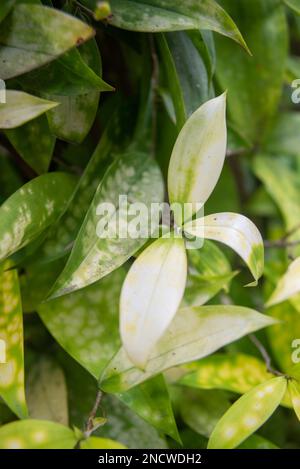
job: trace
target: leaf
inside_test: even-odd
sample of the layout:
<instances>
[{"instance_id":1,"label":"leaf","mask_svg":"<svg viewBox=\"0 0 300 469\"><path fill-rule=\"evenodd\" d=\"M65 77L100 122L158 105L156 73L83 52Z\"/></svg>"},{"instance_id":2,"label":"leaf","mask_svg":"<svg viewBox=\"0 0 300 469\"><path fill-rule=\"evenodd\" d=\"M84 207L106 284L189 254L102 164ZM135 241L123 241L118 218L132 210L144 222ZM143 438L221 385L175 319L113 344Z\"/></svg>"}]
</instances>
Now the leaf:
<instances>
[{"instance_id":1,"label":"leaf","mask_svg":"<svg viewBox=\"0 0 300 469\"><path fill-rule=\"evenodd\" d=\"M100 279L120 266L145 244L147 236L142 234L149 231L149 225L148 214L152 203L163 201L163 184L161 174L156 162L146 155L132 151L119 157L110 167L99 185L76 240L69 259L64 270L54 286L50 298L61 296L84 287ZM146 218L144 213L140 213L139 222L142 232L140 238L132 239L130 235L122 239L118 233L124 218L127 212L119 199L120 194L127 197L131 204L136 202L145 204L148 209ZM101 207L109 203L114 207L114 211L101 212ZM130 223L134 217L128 217L128 223L124 226L130 228ZM100 206L100 216L96 213ZM136 229L135 223L132 228Z\"/></svg>"},{"instance_id":2,"label":"leaf","mask_svg":"<svg viewBox=\"0 0 300 469\"><path fill-rule=\"evenodd\" d=\"M104 371L100 381L101 389L108 392L122 392L171 367L190 362L204 357L214 352L229 343L249 333L275 323L273 319L262 315L251 309L237 306L211 305L213 306L204 306L184 308L179 310L169 328L152 353L144 371L134 367L123 349L119 351Z\"/></svg>"},{"instance_id":3,"label":"leaf","mask_svg":"<svg viewBox=\"0 0 300 469\"><path fill-rule=\"evenodd\" d=\"M254 145L262 140L272 123L272 119L277 109L281 93L288 50L288 36L286 16L283 6L279 0L238 0L220 0L221 4L237 22L253 55L251 57L235 47L233 48L231 42L225 38L216 37L217 63L216 76L221 89L228 90L228 108L230 120L235 130L248 141Z\"/></svg>"},{"instance_id":4,"label":"leaf","mask_svg":"<svg viewBox=\"0 0 300 469\"><path fill-rule=\"evenodd\" d=\"M39 5L27 4L20 4L15 6L10 14L1 25L0 38L0 57L1 67L0 78L5 80L22 74L49 62L73 47L91 38L94 34L93 29L88 25L74 17L55 9Z\"/></svg>"},{"instance_id":5,"label":"leaf","mask_svg":"<svg viewBox=\"0 0 300 469\"><path fill-rule=\"evenodd\" d=\"M111 155L116 149L116 143L120 137L116 129L120 127L119 114L114 114L109 122L100 139L84 171L77 184L66 208L64 212L56 223L50 229L46 239L40 251L41 262L48 262L54 259L62 257L70 251L74 241L95 194L96 190L102 179L111 161Z\"/></svg>"},{"instance_id":6,"label":"leaf","mask_svg":"<svg viewBox=\"0 0 300 469\"><path fill-rule=\"evenodd\" d=\"M298 175L291 169L287 165L282 159L272 157L261 154L255 157L253 169L258 178L263 182L267 191L278 206L283 216L287 231L293 230L299 224L300 214L299 198L300 196L300 185ZM279 180L281 184L277 184Z\"/></svg>"},{"instance_id":7,"label":"leaf","mask_svg":"<svg viewBox=\"0 0 300 469\"><path fill-rule=\"evenodd\" d=\"M199 205L196 209L196 204L204 205L215 187L221 173L225 158L226 146L225 93L220 96L207 102L198 109L188 120L180 132L173 149L170 161L168 173L168 187L170 203L178 203L183 204L188 203L193 204L191 216L199 210ZM181 220L177 219L177 224L182 225Z\"/></svg>"},{"instance_id":8,"label":"leaf","mask_svg":"<svg viewBox=\"0 0 300 469\"><path fill-rule=\"evenodd\" d=\"M118 395L119 399L161 432L169 436L180 443L181 442L174 416L170 397L168 391L167 385L163 376L164 375L159 375L137 386L125 393Z\"/></svg>"},{"instance_id":9,"label":"leaf","mask_svg":"<svg viewBox=\"0 0 300 469\"><path fill-rule=\"evenodd\" d=\"M183 230L193 236L218 241L232 248L245 262L249 268L256 282L260 278L263 273L264 265L264 247L262 238L260 233L256 226L249 219L242 215L229 212L209 215L192 221L184 225Z\"/></svg>"},{"instance_id":10,"label":"leaf","mask_svg":"<svg viewBox=\"0 0 300 469\"><path fill-rule=\"evenodd\" d=\"M288 269L284 275L280 278L276 287L266 304L269 307L279 303L286 300L300 292L300 256L289 265Z\"/></svg>"},{"instance_id":11,"label":"leaf","mask_svg":"<svg viewBox=\"0 0 300 469\"><path fill-rule=\"evenodd\" d=\"M284 155L294 156L298 157L300 154L299 145L300 147L300 140L298 132L300 121L300 115L296 112L283 112L278 115L274 124L271 130L267 135L264 143L263 150L266 154L277 155L281 157ZM283 161L272 156L272 162L274 162L276 166ZM300 76L300 68L297 72L297 77ZM271 160L270 156L267 161ZM274 191L277 189L274 186Z\"/></svg>"},{"instance_id":12,"label":"leaf","mask_svg":"<svg viewBox=\"0 0 300 469\"><path fill-rule=\"evenodd\" d=\"M183 3L178 0L143 0L143 2L139 2L135 0L110 0L111 14L107 19L110 24L124 29L147 32L172 31L188 29L209 29L220 33L229 37L239 43L247 50L247 47L241 35L236 26L224 10L214 0L202 0L200 3L195 0L188 0ZM95 4L94 0L86 0L84 3Z\"/></svg>"},{"instance_id":13,"label":"leaf","mask_svg":"<svg viewBox=\"0 0 300 469\"><path fill-rule=\"evenodd\" d=\"M2 0L2 4L0 6L0 22L4 20L4 19L12 8L15 2L15 0Z\"/></svg>"},{"instance_id":14,"label":"leaf","mask_svg":"<svg viewBox=\"0 0 300 469\"><path fill-rule=\"evenodd\" d=\"M0 429L0 449L73 449L77 442L77 439L74 432L69 428L57 423L46 421L28 419L28 420L13 422L3 426Z\"/></svg>"},{"instance_id":15,"label":"leaf","mask_svg":"<svg viewBox=\"0 0 300 469\"><path fill-rule=\"evenodd\" d=\"M229 262L223 253L213 242L206 240L200 249L187 250L188 260L188 276L187 283L183 299L182 305L187 306L199 306L204 304L217 294L220 290L229 288L231 280L236 274L236 272L232 272Z\"/></svg>"},{"instance_id":16,"label":"leaf","mask_svg":"<svg viewBox=\"0 0 300 469\"><path fill-rule=\"evenodd\" d=\"M280 322L267 331L268 340L275 360L283 371L288 370L293 364L293 351L292 344L295 339L300 337L300 316L298 311L288 302L284 302L268 309L268 314Z\"/></svg>"},{"instance_id":17,"label":"leaf","mask_svg":"<svg viewBox=\"0 0 300 469\"><path fill-rule=\"evenodd\" d=\"M50 132L46 117L44 115L27 123L20 127L6 131L6 136L22 158L26 161L28 165L32 168L39 174L47 172L50 164L55 144L55 137Z\"/></svg>"},{"instance_id":18,"label":"leaf","mask_svg":"<svg viewBox=\"0 0 300 469\"><path fill-rule=\"evenodd\" d=\"M116 441L107 438L93 437L89 437L88 439L84 440L80 443L80 448L83 449L90 449L88 450L95 449L127 449L127 447L120 443Z\"/></svg>"},{"instance_id":19,"label":"leaf","mask_svg":"<svg viewBox=\"0 0 300 469\"><path fill-rule=\"evenodd\" d=\"M123 346L133 364L138 367L145 368L148 359L155 345L165 332L170 324L176 313L183 296L186 282L187 270L187 262L185 246L183 239L171 236L171 238L162 237L154 242L142 252L130 269L123 285L120 300L120 332Z\"/></svg>"},{"instance_id":20,"label":"leaf","mask_svg":"<svg viewBox=\"0 0 300 469\"><path fill-rule=\"evenodd\" d=\"M30 90L37 91L43 95L72 96L80 95L95 91L111 91L114 89L109 85L91 68L87 64L80 54L81 48L79 49L72 49L62 56L40 68L24 75L18 79L21 84Z\"/></svg>"},{"instance_id":21,"label":"leaf","mask_svg":"<svg viewBox=\"0 0 300 469\"><path fill-rule=\"evenodd\" d=\"M298 382L294 380L289 380L288 383L288 391L289 391L294 410L299 420L300 420L300 387L299 382Z\"/></svg>"},{"instance_id":22,"label":"leaf","mask_svg":"<svg viewBox=\"0 0 300 469\"><path fill-rule=\"evenodd\" d=\"M276 377L259 385L245 394L237 400L223 416L217 424L212 433L208 445L208 449L230 449L234 448L244 441L247 437L256 431L273 413L279 405L287 387L287 380L283 377Z\"/></svg>"},{"instance_id":23,"label":"leaf","mask_svg":"<svg viewBox=\"0 0 300 469\"><path fill-rule=\"evenodd\" d=\"M104 415L109 415L107 422L101 427L95 431L94 436L98 436L115 440L123 444L129 448L153 449L154 448L166 448L166 444L164 438L160 436L155 428L141 418L132 410L114 396L107 394L102 402L102 406ZM68 389L70 416L71 424L81 428L95 401L95 396L98 390L97 383L85 370L74 361L64 356L63 363L68 385ZM147 419L155 421L155 417L152 412L153 405L145 398L143 408L144 417L148 408L150 410ZM85 394L84 399L82 397L82 383L84 383Z\"/></svg>"},{"instance_id":24,"label":"leaf","mask_svg":"<svg viewBox=\"0 0 300 469\"><path fill-rule=\"evenodd\" d=\"M240 354L215 354L185 367L187 372L179 381L179 384L191 387L206 389L222 389L242 394L247 392L257 385L264 382L273 376L266 371L266 365L260 360L250 355Z\"/></svg>"},{"instance_id":25,"label":"leaf","mask_svg":"<svg viewBox=\"0 0 300 469\"><path fill-rule=\"evenodd\" d=\"M296 13L299 15L300 15L300 1L298 0L284 0L284 3Z\"/></svg>"},{"instance_id":26,"label":"leaf","mask_svg":"<svg viewBox=\"0 0 300 469\"><path fill-rule=\"evenodd\" d=\"M20 249L35 239L49 226L57 219L64 207L74 187L74 177L68 174L56 172L58 173L50 173L37 177L26 184L5 201L0 208L0 217L1 221L0 232L0 260L4 259Z\"/></svg>"},{"instance_id":27,"label":"leaf","mask_svg":"<svg viewBox=\"0 0 300 469\"><path fill-rule=\"evenodd\" d=\"M0 316L1 320L0 331L0 338L4 344L5 358L4 363L0 363L0 395L12 411L20 418L26 418L28 413L25 399L24 380L24 362L23 339L23 324L22 309L18 279L18 274L16 270L11 270L5 271L9 266L9 261L0 266Z\"/></svg>"},{"instance_id":28,"label":"leaf","mask_svg":"<svg viewBox=\"0 0 300 469\"><path fill-rule=\"evenodd\" d=\"M248 438L240 445L239 445L237 449L263 449L261 450L268 449L280 449L275 444L259 435L255 434L253 434Z\"/></svg>"},{"instance_id":29,"label":"leaf","mask_svg":"<svg viewBox=\"0 0 300 469\"><path fill-rule=\"evenodd\" d=\"M186 392L186 390L182 396L180 408L180 413L184 422L192 429L196 432L208 438L218 421L230 406L230 402L225 393L218 391L199 391L196 393Z\"/></svg>"},{"instance_id":30,"label":"leaf","mask_svg":"<svg viewBox=\"0 0 300 469\"><path fill-rule=\"evenodd\" d=\"M57 105L58 103L39 98L20 91L6 90L6 103L0 104L0 129L12 129L21 126L27 122L39 116Z\"/></svg>"},{"instance_id":31,"label":"leaf","mask_svg":"<svg viewBox=\"0 0 300 469\"><path fill-rule=\"evenodd\" d=\"M42 304L38 308L38 312L44 323L56 340L65 350L97 379L106 365L118 349L120 345L118 326L119 299L122 284L125 277L124 269L118 269L100 281L85 289Z\"/></svg>"},{"instance_id":32,"label":"leaf","mask_svg":"<svg viewBox=\"0 0 300 469\"><path fill-rule=\"evenodd\" d=\"M63 372L57 363L45 356L42 356L35 362L31 366L27 376L26 390L29 415L31 419L48 420L59 423L64 425L68 425L68 414L67 391L65 379Z\"/></svg>"},{"instance_id":33,"label":"leaf","mask_svg":"<svg viewBox=\"0 0 300 469\"><path fill-rule=\"evenodd\" d=\"M60 103L59 107L48 112L47 116L51 131L60 139L79 144L85 139L91 128L95 119L98 107L100 95L98 91L91 91L91 92L74 96L65 96L57 94L50 94L49 97ZM101 58L96 41L92 40L80 47L80 50L83 60L97 75L101 73Z\"/></svg>"}]
</instances>

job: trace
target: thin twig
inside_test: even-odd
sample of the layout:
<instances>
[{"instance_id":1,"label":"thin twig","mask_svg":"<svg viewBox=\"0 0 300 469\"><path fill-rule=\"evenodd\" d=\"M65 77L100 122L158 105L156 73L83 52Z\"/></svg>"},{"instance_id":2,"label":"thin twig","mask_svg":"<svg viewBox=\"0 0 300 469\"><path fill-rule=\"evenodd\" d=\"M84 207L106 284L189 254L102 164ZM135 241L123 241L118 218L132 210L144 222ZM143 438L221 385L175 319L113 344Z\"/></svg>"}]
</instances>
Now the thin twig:
<instances>
[{"instance_id":1,"label":"thin twig","mask_svg":"<svg viewBox=\"0 0 300 469\"><path fill-rule=\"evenodd\" d=\"M297 224L295 227L290 230L283 236L279 239L277 240L266 240L265 239L264 244L266 248L283 248L296 246L300 244L300 240L296 240L288 241L288 239L300 229L300 224Z\"/></svg>"},{"instance_id":2,"label":"thin twig","mask_svg":"<svg viewBox=\"0 0 300 469\"><path fill-rule=\"evenodd\" d=\"M85 431L84 433L86 437L90 436L94 429L94 420L96 416L99 407L101 403L102 399L104 395L103 391L99 390L98 389L95 401L92 409L90 413L87 421L85 427Z\"/></svg>"},{"instance_id":3,"label":"thin twig","mask_svg":"<svg viewBox=\"0 0 300 469\"><path fill-rule=\"evenodd\" d=\"M252 342L257 348L261 354L264 361L265 362L267 371L272 374L276 376L285 376L284 374L277 370L273 368L271 362L271 358L263 345L259 340L254 334L250 334L249 337Z\"/></svg>"},{"instance_id":4,"label":"thin twig","mask_svg":"<svg viewBox=\"0 0 300 469\"><path fill-rule=\"evenodd\" d=\"M156 142L157 134L157 105L158 93L159 71L159 64L154 41L152 33L149 37L152 65L152 76L151 80L152 84L153 99L152 120L152 148L153 156L155 153Z\"/></svg>"}]
</instances>

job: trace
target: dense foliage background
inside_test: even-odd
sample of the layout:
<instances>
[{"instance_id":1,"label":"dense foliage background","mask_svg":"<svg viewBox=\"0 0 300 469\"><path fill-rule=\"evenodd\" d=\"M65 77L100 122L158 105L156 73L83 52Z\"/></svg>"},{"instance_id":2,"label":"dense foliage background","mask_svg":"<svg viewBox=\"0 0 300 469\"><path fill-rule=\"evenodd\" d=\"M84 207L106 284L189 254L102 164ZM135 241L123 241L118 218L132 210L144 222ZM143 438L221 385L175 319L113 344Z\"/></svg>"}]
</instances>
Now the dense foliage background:
<instances>
[{"instance_id":1,"label":"dense foliage background","mask_svg":"<svg viewBox=\"0 0 300 469\"><path fill-rule=\"evenodd\" d=\"M300 76L300 1L294 0L127 0L98 1L94 0L2 0L0 6L0 243L0 448L92 448L175 448L206 448L214 428L209 447L278 448L300 448L300 366L300 264L300 120L297 89ZM116 201L119 194L129 194L132 200L146 203L165 199L169 161L177 136L196 108L227 90L227 153L221 176L205 207L205 215L222 212L244 214L258 226L264 240L265 260L264 274L256 287L244 288L252 280L243 260L225 245L206 240L202 249L188 251L188 279L182 303L190 320L175 323L162 346L164 363L154 360L153 368L142 371L117 355L119 361L111 361L121 345L119 330L119 296L128 270L143 249L146 240L98 241L96 209L101 200ZM247 262L253 274L252 259ZM187 348L193 340L193 351Z\"/></svg>"}]
</instances>

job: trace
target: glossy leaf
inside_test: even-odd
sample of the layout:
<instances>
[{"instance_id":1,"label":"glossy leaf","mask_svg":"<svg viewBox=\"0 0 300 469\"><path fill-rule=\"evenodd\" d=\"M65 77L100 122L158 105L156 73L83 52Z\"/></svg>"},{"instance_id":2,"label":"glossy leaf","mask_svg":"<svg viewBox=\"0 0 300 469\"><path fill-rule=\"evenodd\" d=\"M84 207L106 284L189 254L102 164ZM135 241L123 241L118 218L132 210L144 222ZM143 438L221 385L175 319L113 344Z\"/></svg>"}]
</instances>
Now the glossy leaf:
<instances>
[{"instance_id":1,"label":"glossy leaf","mask_svg":"<svg viewBox=\"0 0 300 469\"><path fill-rule=\"evenodd\" d=\"M163 376L164 375L158 375L124 393L118 395L119 399L145 420L147 421L161 432L169 436L180 443L181 442L174 416L170 397L168 391L167 385Z\"/></svg>"},{"instance_id":2,"label":"glossy leaf","mask_svg":"<svg viewBox=\"0 0 300 469\"><path fill-rule=\"evenodd\" d=\"M110 24L124 29L147 32L170 31L189 29L209 29L220 33L227 36L236 41L246 48L244 41L236 26L224 10L213 0L204 0L200 3L195 0L189 0L183 3L178 0L143 0L143 2L138 2L135 0L113 0L110 2L111 14L107 19ZM86 0L85 3L95 3L94 0Z\"/></svg>"},{"instance_id":3,"label":"glossy leaf","mask_svg":"<svg viewBox=\"0 0 300 469\"><path fill-rule=\"evenodd\" d=\"M0 22L4 20L4 19L12 8L15 2L15 0L2 0L2 2L0 6Z\"/></svg>"},{"instance_id":4,"label":"glossy leaf","mask_svg":"<svg viewBox=\"0 0 300 469\"><path fill-rule=\"evenodd\" d=\"M123 346L133 364L138 367L144 368L153 349L158 341L166 331L176 313L183 296L186 282L187 270L187 262L185 246L183 239L171 237L169 238L160 238L153 243L140 255L131 268L126 278L122 289L120 301L120 332Z\"/></svg>"},{"instance_id":5,"label":"glossy leaf","mask_svg":"<svg viewBox=\"0 0 300 469\"><path fill-rule=\"evenodd\" d=\"M58 218L73 190L75 181L73 176L63 173L49 173L38 177L27 183L9 198L4 203L0 208L0 216L1 220L0 233L0 259L4 259L35 239Z\"/></svg>"},{"instance_id":6,"label":"glossy leaf","mask_svg":"<svg viewBox=\"0 0 300 469\"><path fill-rule=\"evenodd\" d=\"M48 112L47 116L51 131L60 139L70 142L76 143L80 143L85 139L91 128L95 119L98 107L100 95L98 91L93 91L75 96L67 96L61 95L56 92L55 94L49 94L51 98L60 103L59 107ZM101 75L101 58L96 41L93 40L81 46L80 50L83 61L98 75Z\"/></svg>"},{"instance_id":7,"label":"glossy leaf","mask_svg":"<svg viewBox=\"0 0 300 469\"><path fill-rule=\"evenodd\" d=\"M299 382L298 382L294 380L289 380L288 385L288 391L289 391L294 410L299 420L300 420L300 387Z\"/></svg>"},{"instance_id":8,"label":"glossy leaf","mask_svg":"<svg viewBox=\"0 0 300 469\"><path fill-rule=\"evenodd\" d=\"M116 269L132 256L146 242L145 231L149 231L149 220L142 213L141 228L143 232L140 238L135 239L130 236L123 238L119 237L119 228L127 212L120 206L119 195L126 196L131 204L135 202L143 203L150 209L151 203L163 201L163 185L160 171L156 163L145 154L132 152L119 158L110 166L98 188L76 240L68 262L64 270L54 286L51 297L57 297L84 287L98 280ZM97 207L104 203L110 203L117 208L117 212L97 214ZM112 232L113 236L106 235ZM127 218L132 221L132 216Z\"/></svg>"},{"instance_id":9,"label":"glossy leaf","mask_svg":"<svg viewBox=\"0 0 300 469\"><path fill-rule=\"evenodd\" d=\"M259 384L264 382L271 378L271 374L267 372L265 363L253 356L242 354L215 354L186 367L187 372L179 381L179 383L190 387L205 389L222 389L238 393L243 394Z\"/></svg>"},{"instance_id":10,"label":"glossy leaf","mask_svg":"<svg viewBox=\"0 0 300 469\"><path fill-rule=\"evenodd\" d=\"M9 268L10 264L7 262L0 266L0 338L4 345L4 361L0 363L0 395L12 411L20 418L26 418L28 413L25 399L24 380L24 362L23 339L23 325L22 308L17 271L13 270L4 270Z\"/></svg>"},{"instance_id":11,"label":"glossy leaf","mask_svg":"<svg viewBox=\"0 0 300 469\"><path fill-rule=\"evenodd\" d=\"M88 65L81 55L80 52L82 48L78 49L72 49L62 56L41 68L33 71L19 78L21 84L30 90L37 91L43 95L72 96L80 95L88 93L92 91L111 91L114 89L109 85L91 68Z\"/></svg>"},{"instance_id":12,"label":"glossy leaf","mask_svg":"<svg viewBox=\"0 0 300 469\"><path fill-rule=\"evenodd\" d=\"M299 15L300 15L300 1L298 0L284 0L284 3L295 12Z\"/></svg>"},{"instance_id":13,"label":"glossy leaf","mask_svg":"<svg viewBox=\"0 0 300 469\"><path fill-rule=\"evenodd\" d=\"M118 321L119 299L122 284L125 277L125 271L118 269L104 279L85 289L40 305L38 311L41 318L51 333L64 349L97 379L106 365L117 350L120 344L118 329Z\"/></svg>"},{"instance_id":14,"label":"glossy leaf","mask_svg":"<svg viewBox=\"0 0 300 469\"><path fill-rule=\"evenodd\" d=\"M204 306L185 308L179 310L169 328L157 345L150 357L144 371L134 367L128 358L124 349L121 349L105 369L100 381L101 389L110 392L122 392L171 367L190 362L204 357L214 352L229 343L240 338L249 333L264 327L274 324L274 320L267 316L262 315L251 309L235 306L223 306L214 305L210 306Z\"/></svg>"},{"instance_id":15,"label":"glossy leaf","mask_svg":"<svg viewBox=\"0 0 300 469\"><path fill-rule=\"evenodd\" d=\"M13 129L21 126L34 119L52 108L56 107L58 103L36 97L20 91L6 90L6 103L0 103L0 129Z\"/></svg>"},{"instance_id":16,"label":"glossy leaf","mask_svg":"<svg viewBox=\"0 0 300 469\"><path fill-rule=\"evenodd\" d=\"M256 282L260 278L263 272L264 264L264 250L263 241L260 233L256 226L249 219L242 215L233 213L218 213L194 220L184 225L183 230L189 234L194 236L221 242L232 248L245 262L249 268Z\"/></svg>"},{"instance_id":17,"label":"glossy leaf","mask_svg":"<svg viewBox=\"0 0 300 469\"><path fill-rule=\"evenodd\" d=\"M224 415L217 424L212 433L208 445L208 449L229 449L234 448L244 441L250 435L256 431L273 413L279 405L287 387L287 380L283 377L277 377L259 385L238 399Z\"/></svg>"},{"instance_id":18,"label":"glossy leaf","mask_svg":"<svg viewBox=\"0 0 300 469\"><path fill-rule=\"evenodd\" d=\"M215 187L221 173L225 158L226 148L225 93L217 98L208 101L192 114L182 129L178 137L174 146L170 161L168 175L168 189L170 202L183 204L188 203L197 204L204 204L207 200ZM199 210L193 204L193 213ZM178 224L182 224L181 220L176 220Z\"/></svg>"},{"instance_id":19,"label":"glossy leaf","mask_svg":"<svg viewBox=\"0 0 300 469\"><path fill-rule=\"evenodd\" d=\"M0 57L1 67L0 78L5 80L19 75L49 62L73 47L91 38L94 33L93 29L88 25L76 18L55 9L39 5L25 4L19 4L14 7L11 13L2 24L0 34Z\"/></svg>"},{"instance_id":20,"label":"glossy leaf","mask_svg":"<svg viewBox=\"0 0 300 469\"><path fill-rule=\"evenodd\" d=\"M300 292L300 259L299 257L293 261L290 265L286 273L280 278L276 287L274 291L271 296L267 302L267 306L272 306L286 300Z\"/></svg>"},{"instance_id":21,"label":"glossy leaf","mask_svg":"<svg viewBox=\"0 0 300 469\"><path fill-rule=\"evenodd\" d=\"M15 129L6 130L6 135L21 157L26 161L29 166L35 170L38 175L48 171L55 144L55 137L50 132L48 123L46 118L43 114L41 117L30 121L24 125Z\"/></svg>"},{"instance_id":22,"label":"glossy leaf","mask_svg":"<svg viewBox=\"0 0 300 469\"><path fill-rule=\"evenodd\" d=\"M32 364L27 375L26 391L29 415L31 419L48 420L59 423L64 425L68 425L68 412L67 391L65 379L62 369L52 360L46 357L40 357L37 361Z\"/></svg>"},{"instance_id":23,"label":"glossy leaf","mask_svg":"<svg viewBox=\"0 0 300 469\"><path fill-rule=\"evenodd\" d=\"M232 272L230 265L226 257L220 249L213 242L206 240L200 249L195 249L187 250L188 260L188 276L187 283L183 299L182 305L189 306L199 306L204 304L216 295L222 289L227 290L233 277L236 275L236 272Z\"/></svg>"},{"instance_id":24,"label":"glossy leaf","mask_svg":"<svg viewBox=\"0 0 300 469\"><path fill-rule=\"evenodd\" d=\"M220 0L220 3L224 8L237 22L251 51L252 57L232 46L231 41L216 36L217 64L216 72L218 82L222 89L228 90L228 108L230 120L235 130L249 142L253 145L261 141L270 127L280 99L288 49L288 37L287 24L284 6L277 0L238 0Z\"/></svg>"},{"instance_id":25,"label":"glossy leaf","mask_svg":"<svg viewBox=\"0 0 300 469\"><path fill-rule=\"evenodd\" d=\"M70 449L74 448L77 442L77 438L71 429L60 424L52 422L39 420L26 420L22 421L16 421L3 426L0 429L0 449Z\"/></svg>"},{"instance_id":26,"label":"glossy leaf","mask_svg":"<svg viewBox=\"0 0 300 469\"><path fill-rule=\"evenodd\" d=\"M92 436L85 440L81 441L80 446L81 449L90 449L88 450L95 449L126 449L127 447L120 443L116 441L106 438L94 437Z\"/></svg>"}]
</instances>

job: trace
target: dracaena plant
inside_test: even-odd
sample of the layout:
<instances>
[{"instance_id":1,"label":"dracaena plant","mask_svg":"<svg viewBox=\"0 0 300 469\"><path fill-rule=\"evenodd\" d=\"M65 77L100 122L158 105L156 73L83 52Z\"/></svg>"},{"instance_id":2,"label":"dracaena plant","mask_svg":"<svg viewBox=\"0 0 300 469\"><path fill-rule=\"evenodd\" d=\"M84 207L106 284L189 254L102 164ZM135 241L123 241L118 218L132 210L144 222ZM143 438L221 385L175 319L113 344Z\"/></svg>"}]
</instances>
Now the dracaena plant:
<instances>
[{"instance_id":1,"label":"dracaena plant","mask_svg":"<svg viewBox=\"0 0 300 469\"><path fill-rule=\"evenodd\" d=\"M76 448L87 449L166 448L258 448L299 447L300 391L300 295L299 238L300 200L299 77L300 9L299 0L22 0L0 0L0 448ZM169 220L152 214L153 207L169 206ZM139 217L132 211L129 232L127 214L139 206Z\"/></svg>"}]
</instances>

